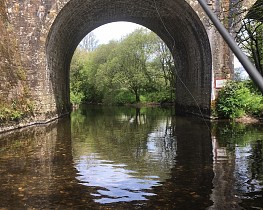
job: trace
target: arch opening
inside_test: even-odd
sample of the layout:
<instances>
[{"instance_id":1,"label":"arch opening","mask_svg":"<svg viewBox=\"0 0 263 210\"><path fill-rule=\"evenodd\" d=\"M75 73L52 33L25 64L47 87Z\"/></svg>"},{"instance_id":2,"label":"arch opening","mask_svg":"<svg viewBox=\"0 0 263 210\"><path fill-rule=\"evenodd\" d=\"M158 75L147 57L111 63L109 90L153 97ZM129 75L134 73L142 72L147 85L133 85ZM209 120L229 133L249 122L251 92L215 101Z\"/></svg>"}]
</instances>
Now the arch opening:
<instances>
[{"instance_id":1,"label":"arch opening","mask_svg":"<svg viewBox=\"0 0 263 210\"><path fill-rule=\"evenodd\" d=\"M109 0L71 0L62 9L55 20L50 30L46 43L47 65L47 70L51 81L53 94L56 101L57 111L62 114L69 110L70 105L69 92L69 72L71 59L76 48L80 41L90 32L96 28L107 23L122 21L132 22L146 27L155 33L163 40L170 50L173 55L177 71L177 76L179 79L176 83L176 103L178 111L189 112L198 114L200 109L205 114L210 115L212 63L211 56L211 52L208 37L204 27L196 14L190 6L184 1L176 1L170 0L166 1L156 0L137 0L135 1L125 0L113 2Z\"/></svg>"},{"instance_id":2,"label":"arch opening","mask_svg":"<svg viewBox=\"0 0 263 210\"><path fill-rule=\"evenodd\" d=\"M75 107L82 103L95 104L105 104L118 105L147 103L173 105L175 97L175 73L173 56L165 43L153 32L147 28L130 22L118 21L101 26L90 33L82 39L74 53L71 63L70 74L70 96L71 104ZM104 37L106 33L109 37Z\"/></svg>"}]
</instances>

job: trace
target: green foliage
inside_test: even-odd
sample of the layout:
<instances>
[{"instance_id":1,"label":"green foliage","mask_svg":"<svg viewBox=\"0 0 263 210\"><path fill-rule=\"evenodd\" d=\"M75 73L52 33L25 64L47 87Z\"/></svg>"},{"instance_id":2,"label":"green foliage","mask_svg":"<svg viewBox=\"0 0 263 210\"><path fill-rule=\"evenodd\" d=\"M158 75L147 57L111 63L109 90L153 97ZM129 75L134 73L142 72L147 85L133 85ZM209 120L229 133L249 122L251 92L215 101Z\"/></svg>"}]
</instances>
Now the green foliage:
<instances>
[{"instance_id":1,"label":"green foliage","mask_svg":"<svg viewBox=\"0 0 263 210\"><path fill-rule=\"evenodd\" d=\"M89 53L83 50L79 50L77 49L72 59L71 65L70 78L70 89L71 103L75 104L79 104L84 102L88 102L97 103L101 102L101 96L100 91L96 90L94 77L95 77L97 69L96 68L93 61L93 57L92 53Z\"/></svg>"},{"instance_id":2,"label":"green foliage","mask_svg":"<svg viewBox=\"0 0 263 210\"><path fill-rule=\"evenodd\" d=\"M230 122L220 122L212 125L220 147L228 147L229 150L234 150L236 145L240 146L244 146L251 143L252 142L261 139L262 135L262 126L260 125L255 126L254 124L249 124L239 123L232 121Z\"/></svg>"},{"instance_id":3,"label":"green foliage","mask_svg":"<svg viewBox=\"0 0 263 210\"><path fill-rule=\"evenodd\" d=\"M11 121L9 120L14 121L20 119L22 115L22 112L16 111L16 110L3 107L1 108L0 109L0 122L7 121Z\"/></svg>"},{"instance_id":4,"label":"green foliage","mask_svg":"<svg viewBox=\"0 0 263 210\"><path fill-rule=\"evenodd\" d=\"M26 100L14 100L10 103L1 103L0 106L0 124L3 123L7 123L11 121L18 121L22 119L27 116L32 115L33 109L33 104Z\"/></svg>"},{"instance_id":5,"label":"green foliage","mask_svg":"<svg viewBox=\"0 0 263 210\"><path fill-rule=\"evenodd\" d=\"M81 104L82 100L83 102L84 96L83 92L78 92L76 93L72 91L70 93L70 99L72 104Z\"/></svg>"},{"instance_id":6,"label":"green foliage","mask_svg":"<svg viewBox=\"0 0 263 210\"><path fill-rule=\"evenodd\" d=\"M260 74L263 75L263 22L258 20L252 19L247 18L242 21L242 23L241 27L237 36L237 41L239 45L246 54L255 65Z\"/></svg>"},{"instance_id":7,"label":"green foliage","mask_svg":"<svg viewBox=\"0 0 263 210\"><path fill-rule=\"evenodd\" d=\"M173 99L167 91L173 89L174 79L171 75L173 65L172 56L167 47L161 51L159 46L165 46L159 44L163 42L155 34L145 29L138 29L120 41L112 41L108 44L98 46L94 51L90 52L83 50L77 49L72 59L70 77L71 91L71 101L74 105L86 102L90 103L121 104L128 104L142 102L165 102Z\"/></svg>"},{"instance_id":8,"label":"green foliage","mask_svg":"<svg viewBox=\"0 0 263 210\"><path fill-rule=\"evenodd\" d=\"M169 89L166 89L162 90L148 93L144 96L146 96L146 101L149 102L155 102L162 103L171 102L174 100L171 97L171 91Z\"/></svg>"},{"instance_id":9,"label":"green foliage","mask_svg":"<svg viewBox=\"0 0 263 210\"><path fill-rule=\"evenodd\" d=\"M134 93L133 95L130 91L126 90L120 90L118 94L115 97L115 104L119 105L132 104L136 102L134 95Z\"/></svg>"},{"instance_id":10,"label":"green foliage","mask_svg":"<svg viewBox=\"0 0 263 210\"><path fill-rule=\"evenodd\" d=\"M235 118L241 117L245 115L258 115L262 114L263 108L263 99L262 95L257 94L256 92L249 88L249 85L245 82L236 82L230 81L224 88L220 90L218 97L218 99L216 105L216 110L219 117L228 118L234 119Z\"/></svg>"}]
</instances>

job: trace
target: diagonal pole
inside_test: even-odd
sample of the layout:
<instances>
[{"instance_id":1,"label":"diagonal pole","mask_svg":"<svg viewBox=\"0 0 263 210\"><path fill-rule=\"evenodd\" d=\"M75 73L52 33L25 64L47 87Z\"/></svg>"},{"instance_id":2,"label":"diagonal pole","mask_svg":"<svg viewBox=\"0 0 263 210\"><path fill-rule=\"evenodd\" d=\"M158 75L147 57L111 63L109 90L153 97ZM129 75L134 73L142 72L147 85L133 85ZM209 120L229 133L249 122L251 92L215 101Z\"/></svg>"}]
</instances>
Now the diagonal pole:
<instances>
[{"instance_id":1,"label":"diagonal pole","mask_svg":"<svg viewBox=\"0 0 263 210\"><path fill-rule=\"evenodd\" d=\"M207 15L213 23L230 48L239 60L249 75L250 77L259 88L262 94L263 94L263 78L256 68L238 46L237 44L229 33L217 17L211 10L208 6L205 0L198 0L199 4L200 4Z\"/></svg>"}]
</instances>

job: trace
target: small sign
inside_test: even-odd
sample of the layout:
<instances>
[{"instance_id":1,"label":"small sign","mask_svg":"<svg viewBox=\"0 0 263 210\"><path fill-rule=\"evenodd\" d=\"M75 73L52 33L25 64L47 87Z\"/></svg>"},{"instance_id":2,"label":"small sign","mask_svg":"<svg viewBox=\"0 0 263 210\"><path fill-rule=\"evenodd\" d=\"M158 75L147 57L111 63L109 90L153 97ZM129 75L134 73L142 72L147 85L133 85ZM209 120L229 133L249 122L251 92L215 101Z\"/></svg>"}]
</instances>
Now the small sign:
<instances>
[{"instance_id":1,"label":"small sign","mask_svg":"<svg viewBox=\"0 0 263 210\"><path fill-rule=\"evenodd\" d=\"M215 82L215 88L219 88L218 89L222 88L226 85L227 79L217 79Z\"/></svg>"}]
</instances>

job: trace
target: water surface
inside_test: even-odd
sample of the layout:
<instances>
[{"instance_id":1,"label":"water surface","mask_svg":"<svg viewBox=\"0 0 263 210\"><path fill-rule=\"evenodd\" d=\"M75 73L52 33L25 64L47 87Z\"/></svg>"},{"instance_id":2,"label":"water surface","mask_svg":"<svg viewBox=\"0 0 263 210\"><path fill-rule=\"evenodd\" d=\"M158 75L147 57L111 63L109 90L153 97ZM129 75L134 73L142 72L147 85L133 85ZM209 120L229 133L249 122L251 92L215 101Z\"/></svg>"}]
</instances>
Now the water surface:
<instances>
[{"instance_id":1,"label":"water surface","mask_svg":"<svg viewBox=\"0 0 263 210\"><path fill-rule=\"evenodd\" d=\"M87 107L73 112L70 118L64 118L45 126L36 126L0 135L0 209L63 209L175 209L263 209L263 127L259 125L248 125L228 123L217 123L211 124L201 119L185 117L175 117L172 109L150 108L141 109L114 107L109 108L101 107Z\"/></svg>"}]
</instances>

